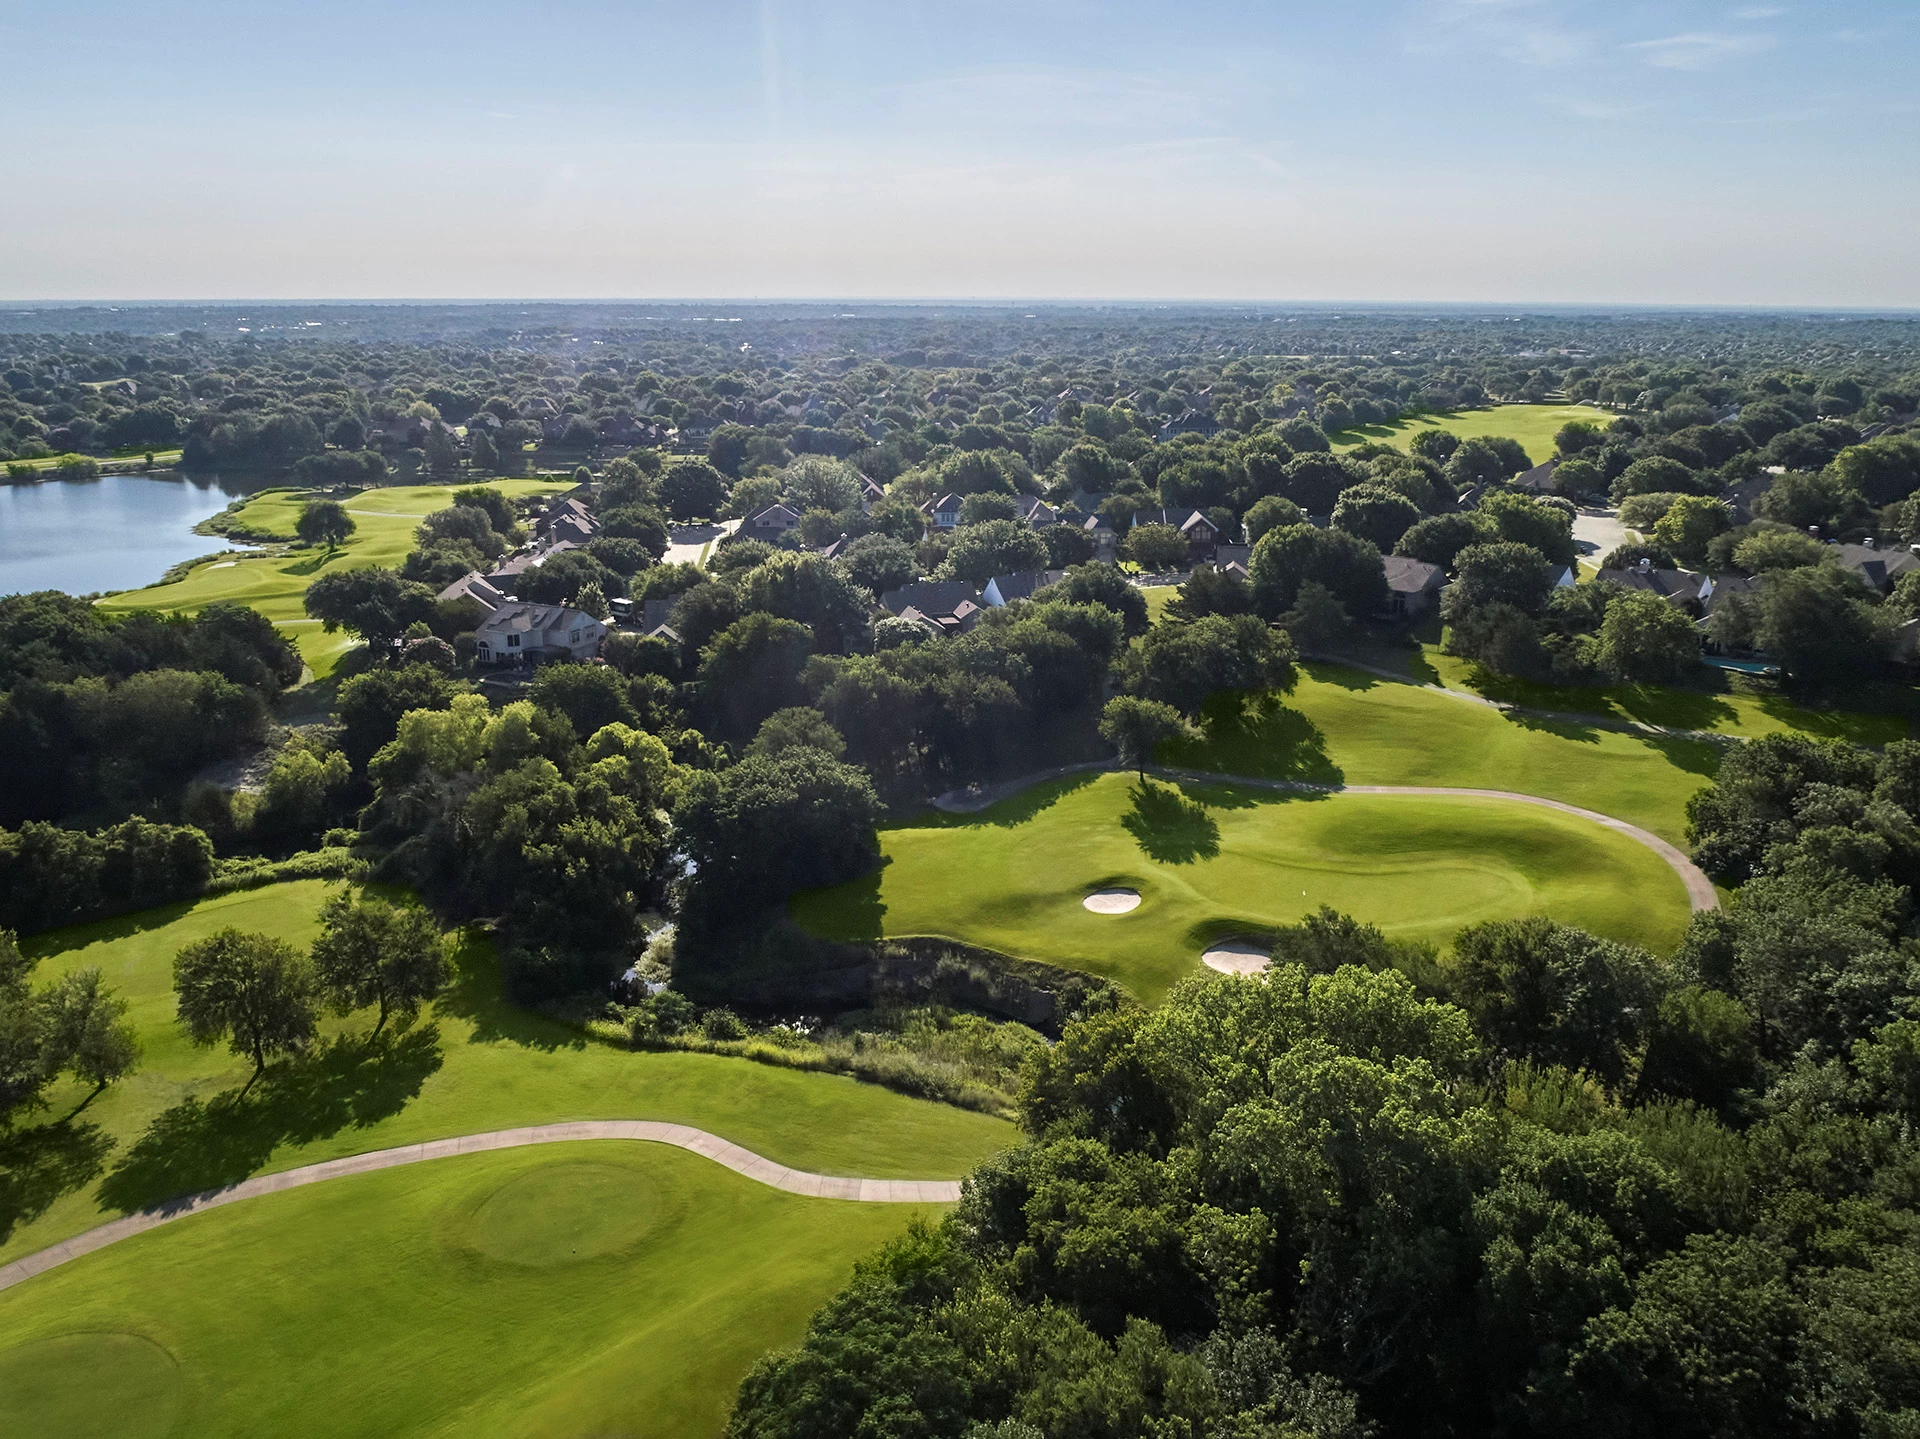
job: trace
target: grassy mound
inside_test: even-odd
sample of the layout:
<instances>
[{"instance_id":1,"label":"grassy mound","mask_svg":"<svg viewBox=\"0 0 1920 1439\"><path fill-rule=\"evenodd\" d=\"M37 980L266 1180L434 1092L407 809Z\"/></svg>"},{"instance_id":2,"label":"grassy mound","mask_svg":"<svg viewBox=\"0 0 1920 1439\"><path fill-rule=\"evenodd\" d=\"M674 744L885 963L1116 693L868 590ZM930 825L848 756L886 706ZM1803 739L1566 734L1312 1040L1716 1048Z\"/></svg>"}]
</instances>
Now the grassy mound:
<instances>
[{"instance_id":1,"label":"grassy mound","mask_svg":"<svg viewBox=\"0 0 1920 1439\"><path fill-rule=\"evenodd\" d=\"M848 939L928 933L1108 975L1150 1003L1195 968L1208 940L1293 922L1324 904L1377 924L1392 937L1444 945L1461 926L1481 920L1537 913L1665 952L1677 942L1690 914L1683 886L1671 869L1645 847L1588 821L1508 801L1386 796L1285 796L1230 786L1141 785L1130 774L1079 775L1037 787L972 817L942 816L883 831L884 868L865 880L795 898L794 918L823 937ZM1090 913L1082 903L1088 893L1109 886L1139 890L1142 904L1124 916Z\"/></svg>"},{"instance_id":2,"label":"grassy mound","mask_svg":"<svg viewBox=\"0 0 1920 1439\"><path fill-rule=\"evenodd\" d=\"M393 1435L453 1433L680 1436L718 1433L741 1377L763 1351L795 1341L811 1312L845 1282L854 1261L903 1229L920 1207L848 1203L789 1196L666 1146L596 1142L467 1156L310 1186L194 1216L73 1263L0 1295L0 1431L8 1434ZM583 1242L575 1255L565 1237L576 1226Z\"/></svg>"},{"instance_id":3,"label":"grassy mound","mask_svg":"<svg viewBox=\"0 0 1920 1439\"><path fill-rule=\"evenodd\" d=\"M168 613L192 613L215 601L231 601L254 607L284 629L318 677L324 678L356 642L344 633L328 634L305 614L302 597L319 575L370 565L397 567L414 546L414 531L427 513L450 506L456 485L387 487L358 493L345 502L357 531L329 557L324 550L307 549L200 565L173 583L120 593L100 602L112 610L153 609ZM247 534L290 538L307 496L303 491L280 489L263 492L234 515L234 523ZM495 479L480 482L513 498L570 488L572 481Z\"/></svg>"},{"instance_id":4,"label":"grassy mound","mask_svg":"<svg viewBox=\"0 0 1920 1439\"><path fill-rule=\"evenodd\" d=\"M477 937L459 952L456 984L413 1031L369 1047L370 1013L327 1024L327 1041L301 1063L277 1069L242 1097L250 1066L226 1052L191 1047L175 1025L170 966L179 948L226 925L271 932L301 946L314 938L325 882L297 880L39 937L26 946L41 958L33 980L42 986L72 968L96 964L131 1005L145 1051L139 1072L73 1115L86 1093L79 1084L56 1087L42 1123L0 1140L0 1264L135 1208L269 1171L405 1143L550 1121L607 1118L660 1119L701 1127L798 1169L879 1177L954 1178L1015 1138L1004 1121L905 1096L839 1076L782 1069L705 1053L629 1053L504 1003L492 945Z\"/></svg>"}]
</instances>

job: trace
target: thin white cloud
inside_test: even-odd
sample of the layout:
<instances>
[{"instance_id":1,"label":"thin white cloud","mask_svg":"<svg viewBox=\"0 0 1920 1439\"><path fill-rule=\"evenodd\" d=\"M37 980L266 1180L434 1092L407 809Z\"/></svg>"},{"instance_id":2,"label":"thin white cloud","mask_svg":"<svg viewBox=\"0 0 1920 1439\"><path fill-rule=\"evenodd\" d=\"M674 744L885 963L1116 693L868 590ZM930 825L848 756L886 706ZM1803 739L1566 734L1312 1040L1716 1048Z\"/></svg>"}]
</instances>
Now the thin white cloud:
<instances>
[{"instance_id":1,"label":"thin white cloud","mask_svg":"<svg viewBox=\"0 0 1920 1439\"><path fill-rule=\"evenodd\" d=\"M1552 0L1434 0L1420 8L1405 46L1416 53L1466 48L1485 50L1515 63L1532 67L1557 68L1576 63L1592 49L1592 36L1562 23L1560 5Z\"/></svg>"},{"instance_id":2,"label":"thin white cloud","mask_svg":"<svg viewBox=\"0 0 1920 1439\"><path fill-rule=\"evenodd\" d=\"M1777 38L1770 34L1731 35L1717 32L1692 32L1656 39L1629 43L1623 48L1641 53L1654 67L1692 71L1705 70L1725 60L1770 50L1777 45Z\"/></svg>"},{"instance_id":3,"label":"thin white cloud","mask_svg":"<svg viewBox=\"0 0 1920 1439\"><path fill-rule=\"evenodd\" d=\"M1787 13L1787 6L1750 6L1737 9L1731 12L1734 19L1751 22L1779 17Z\"/></svg>"}]
</instances>

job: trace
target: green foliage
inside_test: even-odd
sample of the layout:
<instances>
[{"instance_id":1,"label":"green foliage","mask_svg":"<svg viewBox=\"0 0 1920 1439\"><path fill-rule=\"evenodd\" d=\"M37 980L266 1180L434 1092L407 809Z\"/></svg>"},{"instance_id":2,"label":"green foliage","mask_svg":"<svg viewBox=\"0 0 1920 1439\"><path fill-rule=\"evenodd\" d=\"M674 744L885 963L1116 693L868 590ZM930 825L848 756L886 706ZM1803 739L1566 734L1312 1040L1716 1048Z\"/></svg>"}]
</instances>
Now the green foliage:
<instances>
[{"instance_id":1,"label":"green foliage","mask_svg":"<svg viewBox=\"0 0 1920 1439\"><path fill-rule=\"evenodd\" d=\"M1254 548L1249 567L1256 613L1273 620L1293 605L1303 584L1309 581L1320 583L1339 599L1351 617L1365 618L1384 608L1389 595L1378 549L1367 541L1340 530L1321 530L1305 524L1271 530Z\"/></svg>"},{"instance_id":2,"label":"green foliage","mask_svg":"<svg viewBox=\"0 0 1920 1439\"><path fill-rule=\"evenodd\" d=\"M296 525L296 533L301 541L309 545L325 545L330 551L346 540L356 529L356 523L338 500L312 500L303 507Z\"/></svg>"},{"instance_id":3,"label":"green foliage","mask_svg":"<svg viewBox=\"0 0 1920 1439\"><path fill-rule=\"evenodd\" d=\"M376 1036L394 1014L406 1025L445 987L451 973L444 940L436 923L425 909L394 905L364 894L357 899L345 889L329 898L320 913L321 931L311 950L315 989L342 1015L370 1006L378 1007Z\"/></svg>"},{"instance_id":4,"label":"green foliage","mask_svg":"<svg viewBox=\"0 0 1920 1439\"><path fill-rule=\"evenodd\" d=\"M1212 695L1222 691L1251 692L1284 691L1292 687L1296 655L1288 638L1251 614L1215 615L1184 622L1163 623L1150 630L1140 649L1135 682L1144 696L1167 704L1189 717L1197 716Z\"/></svg>"},{"instance_id":5,"label":"green foliage","mask_svg":"<svg viewBox=\"0 0 1920 1439\"><path fill-rule=\"evenodd\" d=\"M195 1044L211 1047L225 1039L234 1053L251 1058L258 1077L272 1057L300 1051L315 1035L314 978L310 964L294 947L273 936L227 928L182 949L174 961L174 979L180 1023Z\"/></svg>"},{"instance_id":6,"label":"green foliage","mask_svg":"<svg viewBox=\"0 0 1920 1439\"><path fill-rule=\"evenodd\" d=\"M1700 636L1688 615L1652 592L1635 590L1618 595L1607 605L1595 656L1601 668L1614 677L1632 683L1672 683L1683 678L1699 664Z\"/></svg>"},{"instance_id":7,"label":"green foliage","mask_svg":"<svg viewBox=\"0 0 1920 1439\"><path fill-rule=\"evenodd\" d=\"M1146 769L1154 760L1159 744L1166 739L1197 733L1176 707L1158 700L1122 695L1108 701L1102 712L1099 729L1101 736L1118 751L1122 763L1135 768L1144 782Z\"/></svg>"}]
</instances>

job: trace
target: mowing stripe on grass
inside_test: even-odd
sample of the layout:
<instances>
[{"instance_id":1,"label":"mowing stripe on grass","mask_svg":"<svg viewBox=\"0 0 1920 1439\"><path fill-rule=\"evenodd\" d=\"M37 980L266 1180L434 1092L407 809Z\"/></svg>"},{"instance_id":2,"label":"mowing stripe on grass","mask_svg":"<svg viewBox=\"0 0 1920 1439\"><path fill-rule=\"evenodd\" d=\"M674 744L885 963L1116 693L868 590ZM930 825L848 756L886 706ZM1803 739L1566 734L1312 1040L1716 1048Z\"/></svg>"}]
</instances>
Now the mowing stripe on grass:
<instances>
[{"instance_id":1,"label":"mowing stripe on grass","mask_svg":"<svg viewBox=\"0 0 1920 1439\"><path fill-rule=\"evenodd\" d=\"M105 1224L0 1268L0 1292L69 1261L180 1218L250 1198L354 1175L463 1154L583 1140L622 1140L666 1144L698 1154L759 1183L797 1195L872 1203L953 1203L961 1197L959 1181L895 1180L835 1177L794 1170L705 1131L684 1125L649 1121L602 1120L556 1123L464 1136L370 1152L251 1178L238 1184L177 1199Z\"/></svg>"}]
</instances>

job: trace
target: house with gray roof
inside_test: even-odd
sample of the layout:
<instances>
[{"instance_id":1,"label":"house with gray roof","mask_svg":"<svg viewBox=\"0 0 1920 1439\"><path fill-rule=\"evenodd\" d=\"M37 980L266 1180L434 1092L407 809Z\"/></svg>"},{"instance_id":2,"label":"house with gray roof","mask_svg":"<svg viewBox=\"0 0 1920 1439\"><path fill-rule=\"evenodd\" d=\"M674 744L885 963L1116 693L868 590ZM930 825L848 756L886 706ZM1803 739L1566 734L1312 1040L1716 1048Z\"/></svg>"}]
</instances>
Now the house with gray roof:
<instances>
[{"instance_id":1,"label":"house with gray roof","mask_svg":"<svg viewBox=\"0 0 1920 1439\"><path fill-rule=\"evenodd\" d=\"M607 624L571 607L514 602L495 611L476 629L476 657L482 665L526 664L567 660L584 661L594 658L607 631Z\"/></svg>"}]
</instances>

